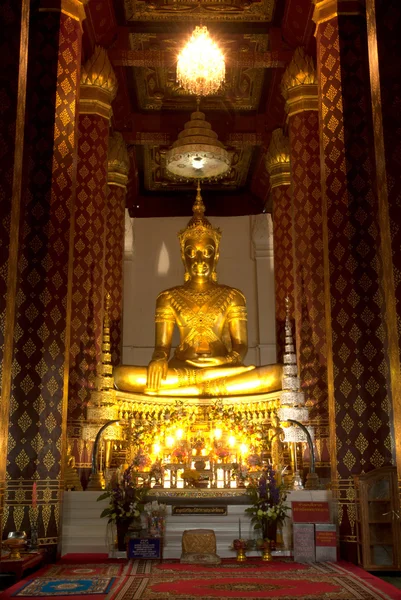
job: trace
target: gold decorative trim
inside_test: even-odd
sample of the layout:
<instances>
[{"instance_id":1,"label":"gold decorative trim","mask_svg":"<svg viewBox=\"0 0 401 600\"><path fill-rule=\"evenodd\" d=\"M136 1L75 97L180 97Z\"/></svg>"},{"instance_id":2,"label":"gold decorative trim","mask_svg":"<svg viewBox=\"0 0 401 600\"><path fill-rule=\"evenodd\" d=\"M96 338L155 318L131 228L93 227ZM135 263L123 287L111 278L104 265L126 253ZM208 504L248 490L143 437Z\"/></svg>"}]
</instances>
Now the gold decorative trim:
<instances>
[{"instance_id":1,"label":"gold decorative trim","mask_svg":"<svg viewBox=\"0 0 401 600\"><path fill-rule=\"evenodd\" d=\"M285 107L288 114L287 119L295 115L295 114L307 111L318 111L319 106L318 89L317 84L303 84L288 90L288 93Z\"/></svg>"},{"instance_id":2,"label":"gold decorative trim","mask_svg":"<svg viewBox=\"0 0 401 600\"><path fill-rule=\"evenodd\" d=\"M112 185L126 188L128 180L129 164L129 159L126 145L120 132L115 132L109 136L108 161L108 186Z\"/></svg>"},{"instance_id":3,"label":"gold decorative trim","mask_svg":"<svg viewBox=\"0 0 401 600\"><path fill-rule=\"evenodd\" d=\"M305 85L317 84L318 82L316 68L312 57L306 55L304 50L302 47L298 47L294 53L292 59L283 75L281 83L281 89L283 97L287 100L288 93L292 88Z\"/></svg>"},{"instance_id":4,"label":"gold decorative trim","mask_svg":"<svg viewBox=\"0 0 401 600\"><path fill-rule=\"evenodd\" d=\"M44 6L39 7L39 12L60 12L73 19L78 21L82 25L83 20L86 18L85 8L84 7L88 0L61 0L60 5L57 7L48 6L49 3L45 1L41 2Z\"/></svg>"},{"instance_id":5,"label":"gold decorative trim","mask_svg":"<svg viewBox=\"0 0 401 600\"><path fill-rule=\"evenodd\" d=\"M393 257L388 200L388 186L385 159L386 160L383 126L379 63L376 24L375 5L373 1L367 0L367 22L369 62L371 89L374 141L377 179L376 177L379 211L379 219L383 273L383 288L386 308L385 312L387 323L388 351L390 366L390 385L392 400L393 435L395 444L395 456L399 473L401 473L401 378L397 320L397 315L393 263Z\"/></svg>"},{"instance_id":6,"label":"gold decorative trim","mask_svg":"<svg viewBox=\"0 0 401 600\"><path fill-rule=\"evenodd\" d=\"M341 15L352 15L350 16L365 15L365 10L362 0L315 0L315 7L312 19L318 25Z\"/></svg>"},{"instance_id":7,"label":"gold decorative trim","mask_svg":"<svg viewBox=\"0 0 401 600\"><path fill-rule=\"evenodd\" d=\"M109 94L105 93L101 88L89 87L81 84L79 106L79 114L96 114L108 120L110 119L113 113L111 105L111 100Z\"/></svg>"},{"instance_id":8,"label":"gold decorative trim","mask_svg":"<svg viewBox=\"0 0 401 600\"><path fill-rule=\"evenodd\" d=\"M92 55L82 67L81 74L81 99L85 101L91 101L97 103L100 107L102 104L110 108L112 100L116 97L118 84L117 79L105 49L97 45Z\"/></svg>"},{"instance_id":9,"label":"gold decorative trim","mask_svg":"<svg viewBox=\"0 0 401 600\"><path fill-rule=\"evenodd\" d=\"M290 185L291 181L290 156L289 142L288 138L283 135L282 129L279 128L273 131L269 147L266 156L266 168L270 176L270 180L271 190L282 185Z\"/></svg>"},{"instance_id":10,"label":"gold decorative trim","mask_svg":"<svg viewBox=\"0 0 401 600\"><path fill-rule=\"evenodd\" d=\"M0 413L1 430L0 443L0 476L1 480L0 517L3 510L3 501L5 485L4 480L7 456L9 412L12 372L15 312L16 304L18 248L21 198L25 116L29 30L30 0L22 0L21 15L20 55L18 79L14 156L11 211L10 222L10 235L7 280L7 289L4 332L4 352L2 370Z\"/></svg>"}]
</instances>

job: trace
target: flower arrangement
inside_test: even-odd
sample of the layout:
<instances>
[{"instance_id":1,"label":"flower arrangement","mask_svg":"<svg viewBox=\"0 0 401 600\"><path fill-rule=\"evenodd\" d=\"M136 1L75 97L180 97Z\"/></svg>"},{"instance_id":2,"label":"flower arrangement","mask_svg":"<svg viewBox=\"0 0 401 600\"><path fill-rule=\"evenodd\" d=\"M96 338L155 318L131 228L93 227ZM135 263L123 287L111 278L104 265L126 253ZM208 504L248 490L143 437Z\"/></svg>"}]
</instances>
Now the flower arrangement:
<instances>
[{"instance_id":1,"label":"flower arrangement","mask_svg":"<svg viewBox=\"0 0 401 600\"><path fill-rule=\"evenodd\" d=\"M214 448L214 453L216 457L220 459L224 459L230 456L230 449L220 443L215 443Z\"/></svg>"},{"instance_id":2,"label":"flower arrangement","mask_svg":"<svg viewBox=\"0 0 401 600\"><path fill-rule=\"evenodd\" d=\"M153 478L155 481L155 487L161 487L164 477L164 467L162 462L161 459L157 459L151 466L150 468L149 475L149 480L150 482Z\"/></svg>"},{"instance_id":3,"label":"flower arrangement","mask_svg":"<svg viewBox=\"0 0 401 600\"><path fill-rule=\"evenodd\" d=\"M174 448L171 453L171 457L179 462L184 462L186 459L188 455L188 450L187 445L185 441L180 441Z\"/></svg>"},{"instance_id":4,"label":"flower arrangement","mask_svg":"<svg viewBox=\"0 0 401 600\"><path fill-rule=\"evenodd\" d=\"M270 464L263 471L259 481L250 484L247 489L252 505L244 511L250 516L255 530L261 530L262 536L262 540L270 540L275 541L276 535L277 525L282 524L287 516L287 510L290 508L285 504L286 496L283 486L278 486L275 477L275 472Z\"/></svg>"},{"instance_id":5,"label":"flower arrangement","mask_svg":"<svg viewBox=\"0 0 401 600\"><path fill-rule=\"evenodd\" d=\"M151 461L150 457L146 454L142 448L139 448L133 458L130 465L127 470L128 474L132 476L132 471L139 470L143 470L151 466Z\"/></svg>"},{"instance_id":6,"label":"flower arrangement","mask_svg":"<svg viewBox=\"0 0 401 600\"><path fill-rule=\"evenodd\" d=\"M99 501L109 498L109 506L103 510L100 516L108 518L108 523L127 522L135 518L139 517L143 509L143 499L146 494L147 489L143 486L139 487L135 487L132 480L132 471L134 466L132 462L122 474L118 473L107 490L96 499Z\"/></svg>"}]
</instances>

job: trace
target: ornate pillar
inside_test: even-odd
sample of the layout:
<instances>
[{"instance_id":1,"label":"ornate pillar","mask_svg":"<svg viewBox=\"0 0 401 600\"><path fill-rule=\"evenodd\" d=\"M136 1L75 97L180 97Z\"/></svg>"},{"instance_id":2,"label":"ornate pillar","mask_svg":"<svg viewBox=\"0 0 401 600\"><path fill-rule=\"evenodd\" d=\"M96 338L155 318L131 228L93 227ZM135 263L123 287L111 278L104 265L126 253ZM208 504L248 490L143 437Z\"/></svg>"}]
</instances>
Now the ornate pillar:
<instances>
[{"instance_id":1,"label":"ornate pillar","mask_svg":"<svg viewBox=\"0 0 401 600\"><path fill-rule=\"evenodd\" d=\"M269 173L273 208L273 228L275 295L276 333L277 353L277 361L282 363L285 343L286 297L290 298L290 317L293 326L294 296L293 247L293 237L291 213L290 162L288 138L284 137L282 129L276 129L272 134L272 138L266 156L266 168Z\"/></svg>"},{"instance_id":2,"label":"ornate pillar","mask_svg":"<svg viewBox=\"0 0 401 600\"><path fill-rule=\"evenodd\" d=\"M273 234L272 219L270 213L251 216L251 226L253 250L253 255L255 260L256 272L257 297L258 313L258 335L259 365L271 364L276 361L276 343L274 293L274 267L273 244Z\"/></svg>"},{"instance_id":3,"label":"ornate pillar","mask_svg":"<svg viewBox=\"0 0 401 600\"><path fill-rule=\"evenodd\" d=\"M97 367L101 364L106 234L107 190L109 123L112 112L111 103L116 94L117 86L116 78L105 50L96 46L94 53L81 69L78 133L77 196L75 218L72 309L71 314L71 338L69 394L68 413L69 435L72 450L78 468L90 470L91 446L82 442L81 425L85 417L86 407L92 393L96 388Z\"/></svg>"},{"instance_id":4,"label":"ornate pillar","mask_svg":"<svg viewBox=\"0 0 401 600\"><path fill-rule=\"evenodd\" d=\"M116 132L109 137L108 170L107 180L109 191L107 201L107 220L105 274L105 292L110 295L110 304L109 313L110 323L111 363L114 367L122 362L122 317L123 295L123 273L125 230L125 201L127 188L129 165L129 159L125 143L121 134Z\"/></svg>"},{"instance_id":5,"label":"ornate pillar","mask_svg":"<svg viewBox=\"0 0 401 600\"><path fill-rule=\"evenodd\" d=\"M7 445L9 418L9 410L14 323L16 303L16 279L18 252L18 238L21 204L24 131L24 116L25 112L30 0L19 3L9 0L3 4L4 27L2 44L3 52L3 75L0 81L0 95L3 99L0 117L0 135L2 150L0 165L0 192L2 217L0 221L0 246L2 250L0 254L0 357L1 389L0 412L0 524L2 520L7 459Z\"/></svg>"},{"instance_id":6,"label":"ornate pillar","mask_svg":"<svg viewBox=\"0 0 401 600\"><path fill-rule=\"evenodd\" d=\"M7 350L12 356L12 365L4 361L2 378L3 392L10 393L9 428L7 455L7 482L3 523L4 531L31 529L30 520L37 520L40 544L56 547L59 541L63 478L63 453L65 449L70 329L72 242L76 168L76 116L81 57L82 21L85 16L83 2L76 0L65 2L59 0L31 3L27 84L30 93L27 97L25 117L25 139L17 138L16 153L20 152L19 141L23 144L23 188L12 196L11 229L17 236L15 211L20 193L20 204L18 249L14 243L9 269L7 302L11 301L15 291L15 315L7 311L5 326L9 336ZM38 506L34 512L31 508L32 481L36 481ZM18 129L20 133L24 111L18 111ZM24 26L27 6L22 2ZM21 178L20 161L16 177Z\"/></svg>"},{"instance_id":7,"label":"ornate pillar","mask_svg":"<svg viewBox=\"0 0 401 600\"><path fill-rule=\"evenodd\" d=\"M306 56L302 48L298 48L284 74L282 81L282 90L286 103L291 166L291 188L294 252L294 269L296 342L301 389L305 392L306 405L310 407L310 424L314 426L317 446L317 458L319 477L330 480L327 366L325 320L324 287L323 237L321 191L319 123L318 118L318 89L316 72L312 58Z\"/></svg>"},{"instance_id":8,"label":"ornate pillar","mask_svg":"<svg viewBox=\"0 0 401 600\"><path fill-rule=\"evenodd\" d=\"M400 157L401 153L401 112L399 108L401 104L401 90L399 78L401 70L401 55L398 49L398 35L401 25L401 6L397 0L367 0L367 20L369 59L376 168L376 175L381 241L383 260L384 291L387 317L391 388L393 400L393 421L399 479L401 475L401 382L400 363L401 341L401 228L399 224L399 216L401 193Z\"/></svg>"},{"instance_id":9,"label":"ornate pillar","mask_svg":"<svg viewBox=\"0 0 401 600\"><path fill-rule=\"evenodd\" d=\"M363 3L353 0L323 0L316 3L314 17L316 24L320 132L322 142L321 155L324 244L329 406L331 430L331 456L333 489L338 498L338 515L340 527L340 544L343 556L356 560L355 513L353 475L395 462L395 456L391 414L392 396L389 381L390 366L387 349L383 273L377 195L375 185L371 99L369 85L367 33Z\"/></svg>"}]
</instances>

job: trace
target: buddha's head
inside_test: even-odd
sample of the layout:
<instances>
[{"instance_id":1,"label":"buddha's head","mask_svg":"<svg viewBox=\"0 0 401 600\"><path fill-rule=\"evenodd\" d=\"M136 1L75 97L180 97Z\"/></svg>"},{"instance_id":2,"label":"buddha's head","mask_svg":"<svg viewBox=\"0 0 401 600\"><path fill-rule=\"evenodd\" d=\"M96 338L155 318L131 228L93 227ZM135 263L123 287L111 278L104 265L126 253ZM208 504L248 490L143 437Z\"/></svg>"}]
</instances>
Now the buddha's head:
<instances>
[{"instance_id":1,"label":"buddha's head","mask_svg":"<svg viewBox=\"0 0 401 600\"><path fill-rule=\"evenodd\" d=\"M180 231L178 235L180 240L181 254L185 269L185 281L192 279L200 282L209 280L216 281L216 267L219 256L219 247L221 235L220 229L213 228L210 222L204 216L205 209L200 192L200 187L198 183L197 195L193 208L193 216L184 230Z\"/></svg>"}]
</instances>

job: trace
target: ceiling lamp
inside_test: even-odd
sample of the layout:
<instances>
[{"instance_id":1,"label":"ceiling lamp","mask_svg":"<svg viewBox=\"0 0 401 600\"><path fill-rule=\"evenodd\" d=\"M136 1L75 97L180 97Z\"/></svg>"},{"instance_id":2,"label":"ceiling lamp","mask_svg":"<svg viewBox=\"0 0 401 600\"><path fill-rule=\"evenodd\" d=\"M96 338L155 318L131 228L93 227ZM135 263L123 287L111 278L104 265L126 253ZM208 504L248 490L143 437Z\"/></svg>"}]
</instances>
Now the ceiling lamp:
<instances>
[{"instance_id":1,"label":"ceiling lamp","mask_svg":"<svg viewBox=\"0 0 401 600\"><path fill-rule=\"evenodd\" d=\"M178 56L177 65L177 80L180 86L190 93L199 97L216 94L225 79L225 63L224 56L218 46L210 37L206 26L201 27L197 26L194 31L189 41Z\"/></svg>"},{"instance_id":2,"label":"ceiling lamp","mask_svg":"<svg viewBox=\"0 0 401 600\"><path fill-rule=\"evenodd\" d=\"M191 114L191 118L185 125L183 131L179 133L178 138L173 144L171 149L166 154L166 167L169 172L183 180L188 179L214 179L219 178L225 174L230 169L231 163L230 155L224 147L222 143L217 139L217 135L212 129L210 123L205 120L205 114L198 110Z\"/></svg>"}]
</instances>

